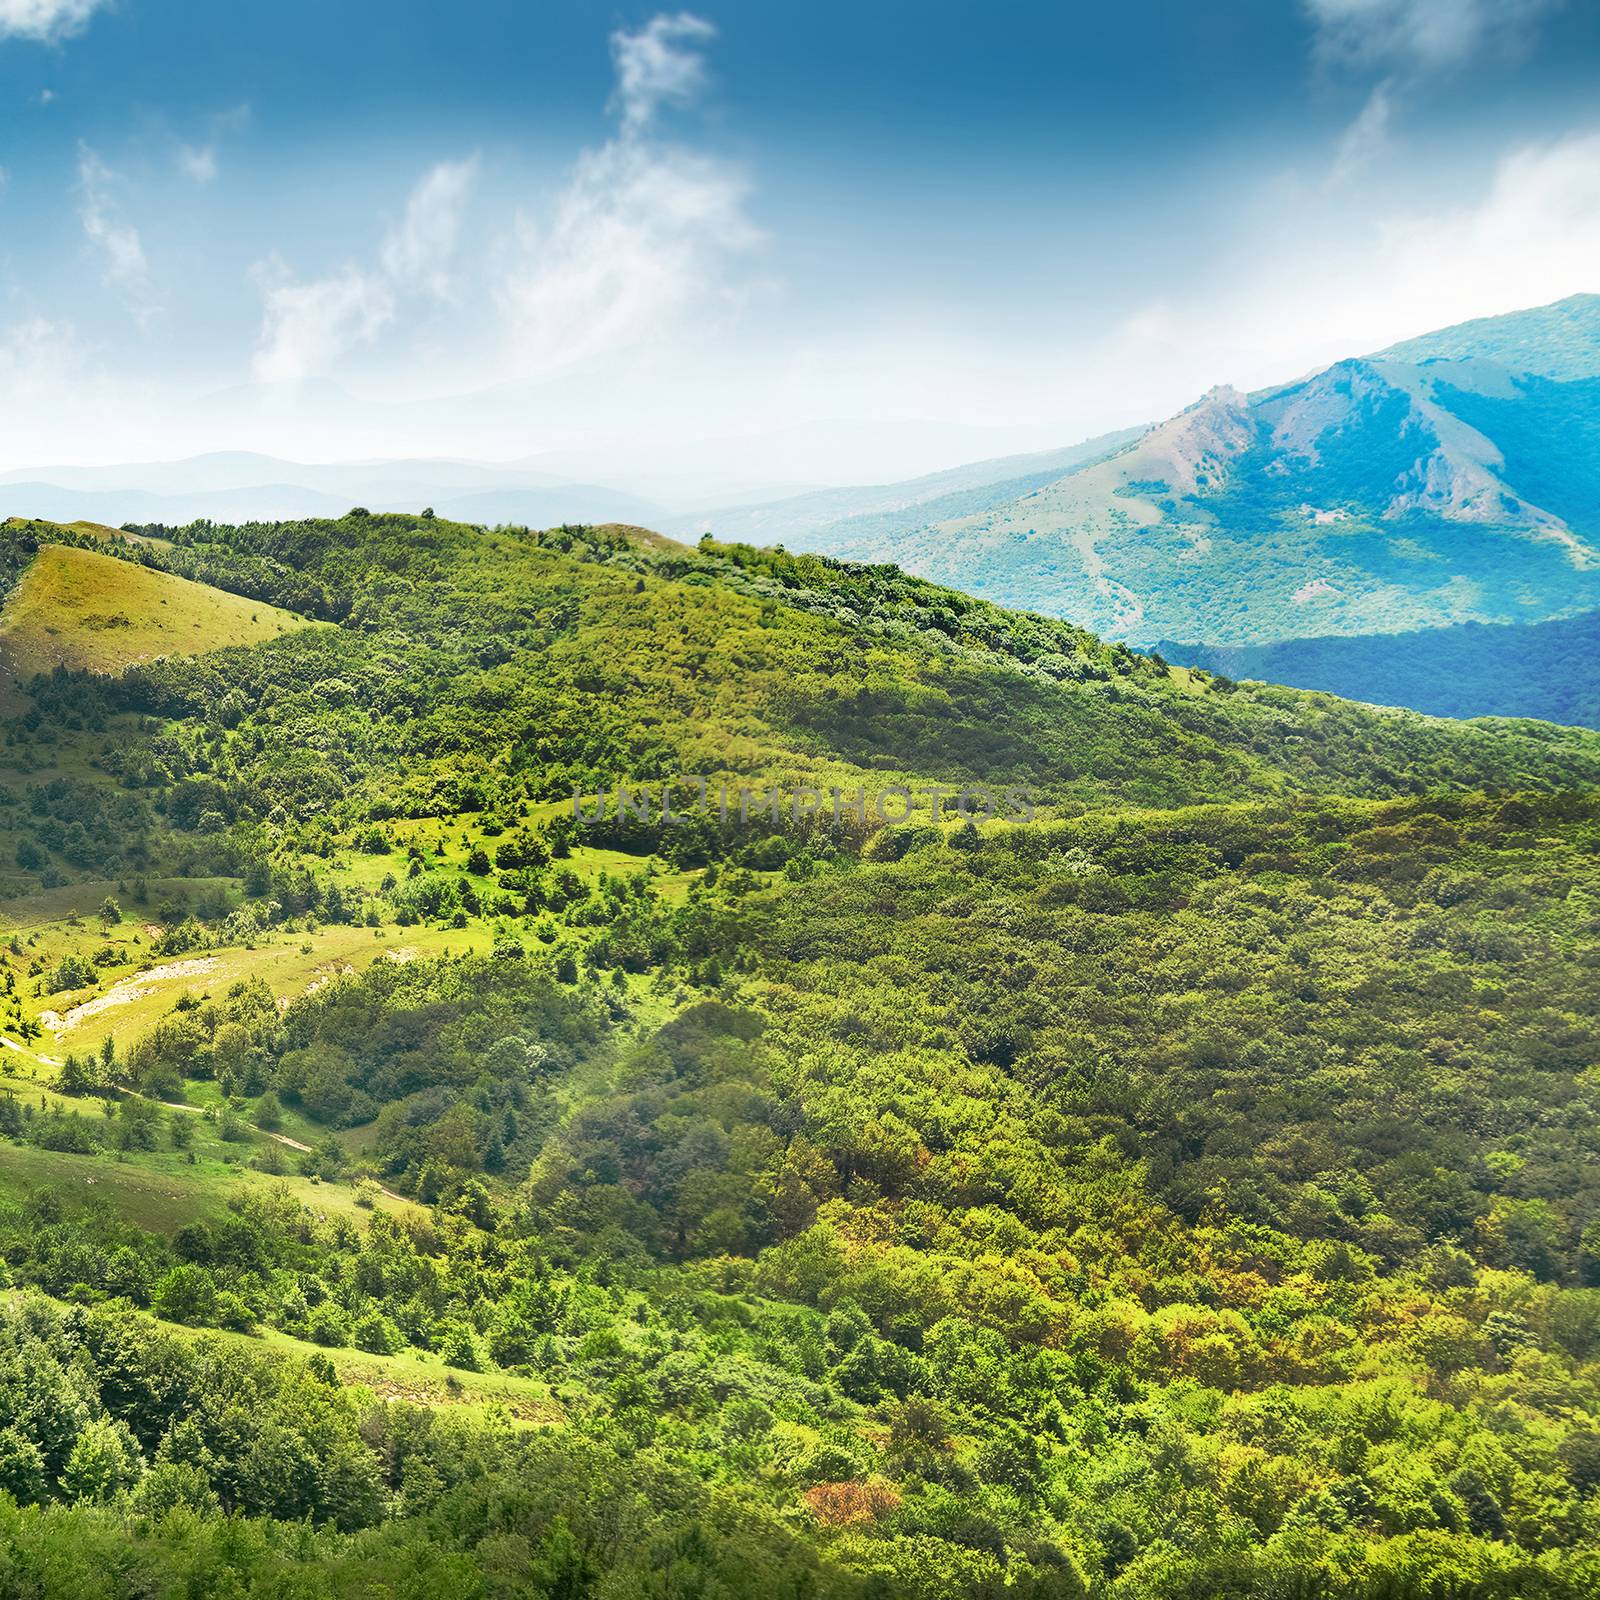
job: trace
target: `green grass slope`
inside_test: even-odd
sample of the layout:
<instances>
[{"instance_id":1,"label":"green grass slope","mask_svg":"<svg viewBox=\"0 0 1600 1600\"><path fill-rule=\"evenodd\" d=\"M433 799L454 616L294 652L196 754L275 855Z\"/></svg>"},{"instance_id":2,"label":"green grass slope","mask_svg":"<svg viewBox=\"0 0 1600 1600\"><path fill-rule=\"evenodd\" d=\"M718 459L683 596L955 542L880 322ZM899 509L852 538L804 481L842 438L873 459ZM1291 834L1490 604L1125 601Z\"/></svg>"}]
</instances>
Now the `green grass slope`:
<instances>
[{"instance_id":1,"label":"green grass slope","mask_svg":"<svg viewBox=\"0 0 1600 1600\"><path fill-rule=\"evenodd\" d=\"M0 671L15 680L60 668L115 674L132 665L171 654L199 654L229 646L255 644L305 626L304 620L281 609L81 548L45 544L38 552L0 610Z\"/></svg>"}]
</instances>

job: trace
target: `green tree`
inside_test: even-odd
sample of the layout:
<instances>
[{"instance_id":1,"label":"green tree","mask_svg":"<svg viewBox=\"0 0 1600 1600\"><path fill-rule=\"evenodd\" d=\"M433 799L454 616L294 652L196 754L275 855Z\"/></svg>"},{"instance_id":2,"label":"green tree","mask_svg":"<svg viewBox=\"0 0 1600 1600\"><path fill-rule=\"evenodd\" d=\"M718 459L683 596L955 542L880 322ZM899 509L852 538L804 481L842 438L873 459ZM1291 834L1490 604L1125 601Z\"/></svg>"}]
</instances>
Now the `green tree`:
<instances>
[{"instance_id":1,"label":"green tree","mask_svg":"<svg viewBox=\"0 0 1600 1600\"><path fill-rule=\"evenodd\" d=\"M125 1422L101 1417L90 1422L77 1437L61 1476L61 1488L68 1498L75 1500L108 1501L137 1482L144 1467L140 1451Z\"/></svg>"},{"instance_id":2,"label":"green tree","mask_svg":"<svg viewBox=\"0 0 1600 1600\"><path fill-rule=\"evenodd\" d=\"M27 1504L42 1498L45 1486L45 1463L43 1455L36 1444L13 1424L0 1430L0 1487L21 1503Z\"/></svg>"},{"instance_id":3,"label":"green tree","mask_svg":"<svg viewBox=\"0 0 1600 1600\"><path fill-rule=\"evenodd\" d=\"M152 1308L157 1315L168 1320L193 1325L208 1325L214 1320L216 1305L216 1285L209 1271L196 1263L181 1263L169 1270L157 1285L152 1298Z\"/></svg>"}]
</instances>

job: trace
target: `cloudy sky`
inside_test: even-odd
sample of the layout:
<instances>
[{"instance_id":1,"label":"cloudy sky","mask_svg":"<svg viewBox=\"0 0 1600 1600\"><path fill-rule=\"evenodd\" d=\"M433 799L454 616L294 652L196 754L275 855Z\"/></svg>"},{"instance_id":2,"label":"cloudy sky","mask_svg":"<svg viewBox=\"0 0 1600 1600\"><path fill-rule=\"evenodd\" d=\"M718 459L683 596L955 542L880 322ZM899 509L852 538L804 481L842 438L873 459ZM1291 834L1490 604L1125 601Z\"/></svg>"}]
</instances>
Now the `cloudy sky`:
<instances>
[{"instance_id":1,"label":"cloudy sky","mask_svg":"<svg viewBox=\"0 0 1600 1600\"><path fill-rule=\"evenodd\" d=\"M777 482L879 478L1078 438L1170 413L1216 382L1256 386L1449 322L1600 288L1600 13L1588 0L1124 0L1113 6L1005 0L700 4L680 12L569 0L274 0L0 0L0 466L143 459L241 447L311 459L423 454L615 464L717 460Z\"/></svg>"}]
</instances>

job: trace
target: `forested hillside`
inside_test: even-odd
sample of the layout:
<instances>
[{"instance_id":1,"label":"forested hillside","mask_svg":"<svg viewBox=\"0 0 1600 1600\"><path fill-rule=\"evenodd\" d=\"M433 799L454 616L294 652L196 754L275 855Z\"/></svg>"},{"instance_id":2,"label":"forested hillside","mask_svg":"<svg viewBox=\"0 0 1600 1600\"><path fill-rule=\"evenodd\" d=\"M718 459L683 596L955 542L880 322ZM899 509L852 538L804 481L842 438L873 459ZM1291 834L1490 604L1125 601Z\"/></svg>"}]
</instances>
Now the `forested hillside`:
<instances>
[{"instance_id":1,"label":"forested hillside","mask_svg":"<svg viewBox=\"0 0 1600 1600\"><path fill-rule=\"evenodd\" d=\"M1590 1596L1600 1579L1600 734L1528 721L1447 722L1194 671L883 568L609 527L534 531L356 511L339 521L140 529L96 547L137 585L183 580L291 617L276 637L28 679L0 724L0 1040L0 1592L20 1595L889 1597ZM618 811L615 794L692 778L784 797L741 819L675 785L689 821ZM75 536L38 526L6 529L9 583ZM980 788L1029 800L990 822L927 793Z\"/></svg>"}]
</instances>

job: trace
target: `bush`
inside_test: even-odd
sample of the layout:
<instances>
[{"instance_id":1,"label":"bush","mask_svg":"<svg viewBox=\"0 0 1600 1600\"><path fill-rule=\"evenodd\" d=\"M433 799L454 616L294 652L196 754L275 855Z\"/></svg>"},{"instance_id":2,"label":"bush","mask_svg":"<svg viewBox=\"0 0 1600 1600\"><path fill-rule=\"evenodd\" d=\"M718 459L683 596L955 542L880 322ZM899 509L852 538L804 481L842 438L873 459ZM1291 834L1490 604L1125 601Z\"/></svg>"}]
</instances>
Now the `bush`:
<instances>
[{"instance_id":1,"label":"bush","mask_svg":"<svg viewBox=\"0 0 1600 1600\"><path fill-rule=\"evenodd\" d=\"M308 1320L308 1336L312 1342L330 1348L346 1347L350 1341L348 1321L342 1311L331 1303L325 1303L313 1309Z\"/></svg>"},{"instance_id":2,"label":"bush","mask_svg":"<svg viewBox=\"0 0 1600 1600\"><path fill-rule=\"evenodd\" d=\"M356 1321L352 1330L352 1342L357 1348L372 1353L391 1355L403 1347L403 1342L399 1331L389 1318L376 1311L369 1311Z\"/></svg>"}]
</instances>

